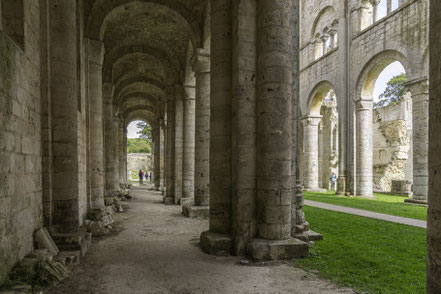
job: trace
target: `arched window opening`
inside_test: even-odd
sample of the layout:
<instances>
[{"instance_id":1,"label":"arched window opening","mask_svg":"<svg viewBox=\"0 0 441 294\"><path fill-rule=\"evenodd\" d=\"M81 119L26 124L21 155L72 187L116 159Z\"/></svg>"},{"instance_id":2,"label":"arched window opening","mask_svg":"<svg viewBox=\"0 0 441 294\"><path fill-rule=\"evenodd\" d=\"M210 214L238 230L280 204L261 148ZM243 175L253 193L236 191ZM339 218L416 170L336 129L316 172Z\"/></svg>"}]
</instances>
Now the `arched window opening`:
<instances>
[{"instance_id":1,"label":"arched window opening","mask_svg":"<svg viewBox=\"0 0 441 294\"><path fill-rule=\"evenodd\" d=\"M392 0L391 6L391 10L393 11L399 8L399 0Z\"/></svg>"},{"instance_id":2,"label":"arched window opening","mask_svg":"<svg viewBox=\"0 0 441 294\"><path fill-rule=\"evenodd\" d=\"M360 31L361 31L373 24L374 20L374 7L370 1L364 0L364 2L363 0L359 9L359 15Z\"/></svg>"},{"instance_id":3,"label":"arched window opening","mask_svg":"<svg viewBox=\"0 0 441 294\"><path fill-rule=\"evenodd\" d=\"M375 8L375 21L377 21L387 16L388 12L387 6L388 6L387 2L389 1L387 0L382 0L378 2L378 0L374 2L378 3L374 6Z\"/></svg>"},{"instance_id":4,"label":"arched window opening","mask_svg":"<svg viewBox=\"0 0 441 294\"><path fill-rule=\"evenodd\" d=\"M22 50L24 46L24 18L23 5L23 0L1 0L1 28L3 32L11 38Z\"/></svg>"}]
</instances>

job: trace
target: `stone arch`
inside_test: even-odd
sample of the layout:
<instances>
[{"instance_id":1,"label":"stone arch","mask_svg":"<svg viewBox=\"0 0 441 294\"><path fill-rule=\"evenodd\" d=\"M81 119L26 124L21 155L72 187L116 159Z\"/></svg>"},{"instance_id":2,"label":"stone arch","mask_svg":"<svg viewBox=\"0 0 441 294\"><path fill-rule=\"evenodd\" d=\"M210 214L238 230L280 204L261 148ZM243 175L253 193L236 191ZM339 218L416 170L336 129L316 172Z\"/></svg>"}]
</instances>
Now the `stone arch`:
<instances>
[{"instance_id":1,"label":"stone arch","mask_svg":"<svg viewBox=\"0 0 441 294\"><path fill-rule=\"evenodd\" d=\"M421 75L422 77L427 76L429 76L429 72L430 56L429 47L427 47L424 52L424 54L422 60L421 70Z\"/></svg>"},{"instance_id":2,"label":"stone arch","mask_svg":"<svg viewBox=\"0 0 441 294\"><path fill-rule=\"evenodd\" d=\"M145 0L141 1L125 0L115 0L111 1L105 0L97 0L92 7L88 18L87 33L88 36L93 39L102 40L108 18L119 11L119 9L125 9L133 5L145 5L156 6L156 8L164 10L173 15L178 20L180 25L187 30L191 37L192 41L196 44L201 45L202 33L201 35L200 27L199 16L194 14L190 8L185 6L177 0Z\"/></svg>"},{"instance_id":3,"label":"stone arch","mask_svg":"<svg viewBox=\"0 0 441 294\"><path fill-rule=\"evenodd\" d=\"M202 30L203 36L202 44L204 49L210 49L211 39L211 2L210 0L206 2L205 12L204 15L203 32Z\"/></svg>"},{"instance_id":4,"label":"stone arch","mask_svg":"<svg viewBox=\"0 0 441 294\"><path fill-rule=\"evenodd\" d=\"M175 84L179 79L180 66L179 63L172 63L173 58L162 51L155 48L153 48L146 44L147 45L139 45L135 47L128 45L124 45L120 47L115 48L107 54L104 61L103 78L104 81L112 81L112 74L113 66L117 61L130 55L136 53L141 53L152 56L158 60L162 63L167 74L167 84Z\"/></svg>"},{"instance_id":5,"label":"stone arch","mask_svg":"<svg viewBox=\"0 0 441 294\"><path fill-rule=\"evenodd\" d=\"M314 40L315 37L318 32L323 32L325 27L329 27L332 24L336 17L335 16L336 12L334 7L330 6L326 6L318 13L313 23L310 36L311 40Z\"/></svg>"},{"instance_id":6,"label":"stone arch","mask_svg":"<svg viewBox=\"0 0 441 294\"><path fill-rule=\"evenodd\" d=\"M196 80L194 71L192 67L192 58L196 53L196 49L191 41L189 41L187 48L186 58L185 73L185 80L184 85L195 86Z\"/></svg>"},{"instance_id":7,"label":"stone arch","mask_svg":"<svg viewBox=\"0 0 441 294\"><path fill-rule=\"evenodd\" d=\"M309 96L308 101L308 106L307 111L309 112L305 115L312 115L319 116L320 114L320 109L324 99L329 92L330 90L334 90L335 88L333 84L329 81L325 80L320 82L314 87Z\"/></svg>"},{"instance_id":8,"label":"stone arch","mask_svg":"<svg viewBox=\"0 0 441 294\"><path fill-rule=\"evenodd\" d=\"M401 52L394 50L386 50L379 53L370 59L363 68L358 78L356 85L356 100L360 99L367 100L372 100L375 83L381 73L387 66L393 62L397 61L401 63L405 69L407 77L413 76L413 72L410 65L408 60Z\"/></svg>"},{"instance_id":9,"label":"stone arch","mask_svg":"<svg viewBox=\"0 0 441 294\"><path fill-rule=\"evenodd\" d=\"M164 91L165 93L166 88L165 84L162 83L162 82L145 75L134 75L133 77L129 77L125 79L119 81L114 88L114 92L113 93L114 97L119 97L122 91L128 86L132 84L137 83L144 82L144 83L153 85L158 88Z\"/></svg>"}]
</instances>

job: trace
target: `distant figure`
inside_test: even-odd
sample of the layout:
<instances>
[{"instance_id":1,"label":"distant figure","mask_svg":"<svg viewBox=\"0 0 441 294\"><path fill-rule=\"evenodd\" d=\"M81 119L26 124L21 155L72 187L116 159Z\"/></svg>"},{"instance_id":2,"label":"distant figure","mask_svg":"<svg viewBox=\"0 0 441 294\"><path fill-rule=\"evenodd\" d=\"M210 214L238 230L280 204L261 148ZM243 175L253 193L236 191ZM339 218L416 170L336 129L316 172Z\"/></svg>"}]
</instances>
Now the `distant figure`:
<instances>
[{"instance_id":1,"label":"distant figure","mask_svg":"<svg viewBox=\"0 0 441 294\"><path fill-rule=\"evenodd\" d=\"M147 173L145 173L145 179L147 182L149 178L149 174Z\"/></svg>"},{"instance_id":2,"label":"distant figure","mask_svg":"<svg viewBox=\"0 0 441 294\"><path fill-rule=\"evenodd\" d=\"M152 182L152 172L151 171L149 172L150 182Z\"/></svg>"},{"instance_id":3,"label":"distant figure","mask_svg":"<svg viewBox=\"0 0 441 294\"><path fill-rule=\"evenodd\" d=\"M143 183L144 172L141 170L139 172L139 184L142 185Z\"/></svg>"},{"instance_id":4,"label":"distant figure","mask_svg":"<svg viewBox=\"0 0 441 294\"><path fill-rule=\"evenodd\" d=\"M336 176L333 172L331 175L331 190L334 190L335 191L336 180Z\"/></svg>"}]
</instances>

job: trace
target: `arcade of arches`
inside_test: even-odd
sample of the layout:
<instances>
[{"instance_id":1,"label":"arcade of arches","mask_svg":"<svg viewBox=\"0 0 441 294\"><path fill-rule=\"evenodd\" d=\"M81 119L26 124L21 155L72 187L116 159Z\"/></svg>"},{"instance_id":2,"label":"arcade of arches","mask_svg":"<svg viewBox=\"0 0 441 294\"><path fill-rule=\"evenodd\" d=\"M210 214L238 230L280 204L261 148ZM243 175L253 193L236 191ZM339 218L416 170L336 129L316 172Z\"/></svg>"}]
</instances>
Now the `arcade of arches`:
<instances>
[{"instance_id":1,"label":"arcade of arches","mask_svg":"<svg viewBox=\"0 0 441 294\"><path fill-rule=\"evenodd\" d=\"M406 70L408 97L412 119L409 123L409 147L404 151L410 176L395 180L409 181L413 187L412 201L428 203L428 293L441 293L441 181L439 169L441 98L441 3L436 0L347 0L298 0L142 0L0 0L0 285L14 264L33 250L33 232L46 226L56 241L78 235L88 212L92 209L104 207L106 197L116 192L127 179L127 126L137 119L152 125L153 147L153 182L155 189L163 192L165 205L180 205L186 217L209 217L209 230L201 233L201 249L210 254L248 255L255 259L286 259L304 255L308 249L307 241L321 236L309 230L302 209L302 187L308 190L331 189L330 176L335 173L337 194L372 197L374 189L375 160L373 92L378 76L392 62L399 61Z\"/></svg>"}]
</instances>

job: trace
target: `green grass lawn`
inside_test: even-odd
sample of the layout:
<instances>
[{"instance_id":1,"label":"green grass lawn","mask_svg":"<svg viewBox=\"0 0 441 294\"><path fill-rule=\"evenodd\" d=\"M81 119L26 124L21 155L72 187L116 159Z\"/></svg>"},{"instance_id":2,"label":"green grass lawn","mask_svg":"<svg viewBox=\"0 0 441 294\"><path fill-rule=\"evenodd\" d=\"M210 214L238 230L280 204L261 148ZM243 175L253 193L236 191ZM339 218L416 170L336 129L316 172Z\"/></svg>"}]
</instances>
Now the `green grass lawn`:
<instances>
[{"instance_id":1,"label":"green grass lawn","mask_svg":"<svg viewBox=\"0 0 441 294\"><path fill-rule=\"evenodd\" d=\"M351 287L363 293L398 293L402 294L409 293L413 294L425 293L426 273L426 230L409 226L386 222L310 207L304 208L307 219L310 223L311 229L324 235L324 241L317 242L315 246L310 250L310 255L303 259L294 261L295 265L316 272L321 276L343 286Z\"/></svg>"},{"instance_id":2,"label":"green grass lawn","mask_svg":"<svg viewBox=\"0 0 441 294\"><path fill-rule=\"evenodd\" d=\"M370 199L350 197L340 196L336 196L333 192L321 193L304 191L304 199L310 200L332 204L365 210L392 215L417 219L422 220L427 220L427 208L404 203L405 197L399 196L380 194L374 194L377 199Z\"/></svg>"}]
</instances>

